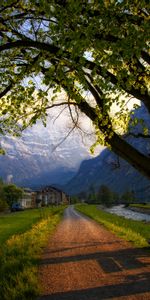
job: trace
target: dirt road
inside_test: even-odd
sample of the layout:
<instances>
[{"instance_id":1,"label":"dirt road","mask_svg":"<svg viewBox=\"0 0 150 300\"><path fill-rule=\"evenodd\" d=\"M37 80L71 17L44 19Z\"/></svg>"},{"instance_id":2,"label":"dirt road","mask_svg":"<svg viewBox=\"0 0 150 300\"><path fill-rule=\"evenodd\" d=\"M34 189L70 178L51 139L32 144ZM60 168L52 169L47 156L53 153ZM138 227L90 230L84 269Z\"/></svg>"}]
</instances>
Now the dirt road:
<instances>
[{"instance_id":1,"label":"dirt road","mask_svg":"<svg viewBox=\"0 0 150 300\"><path fill-rule=\"evenodd\" d=\"M48 245L43 255L39 269L39 281L42 282L43 292L39 300L91 300L114 299L124 300L128 299L132 300L141 299L145 300L150 299L150 252L146 249L135 249L128 243L117 237L103 227L77 213L71 206L65 212L64 219L58 227L54 235L50 240Z\"/></svg>"}]
</instances>

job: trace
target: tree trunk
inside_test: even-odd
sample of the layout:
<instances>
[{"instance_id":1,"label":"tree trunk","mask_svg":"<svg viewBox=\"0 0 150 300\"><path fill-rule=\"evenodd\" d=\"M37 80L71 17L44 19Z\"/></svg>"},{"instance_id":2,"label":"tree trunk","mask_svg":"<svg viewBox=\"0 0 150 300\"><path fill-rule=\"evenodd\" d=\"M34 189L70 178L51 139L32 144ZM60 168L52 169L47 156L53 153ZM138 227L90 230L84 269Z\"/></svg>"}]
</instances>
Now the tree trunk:
<instances>
[{"instance_id":1,"label":"tree trunk","mask_svg":"<svg viewBox=\"0 0 150 300\"><path fill-rule=\"evenodd\" d=\"M145 176L150 179L150 158L140 152L127 142L115 133L114 133L113 137L108 141L112 148L112 151L119 155L120 157L124 159L136 169Z\"/></svg>"}]
</instances>

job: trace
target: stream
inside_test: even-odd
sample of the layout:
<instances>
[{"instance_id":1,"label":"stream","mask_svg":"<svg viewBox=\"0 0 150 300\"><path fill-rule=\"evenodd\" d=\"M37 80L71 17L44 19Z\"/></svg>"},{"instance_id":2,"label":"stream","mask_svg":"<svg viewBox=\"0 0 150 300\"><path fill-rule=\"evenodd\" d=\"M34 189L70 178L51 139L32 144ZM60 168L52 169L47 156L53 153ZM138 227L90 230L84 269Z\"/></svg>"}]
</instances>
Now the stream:
<instances>
[{"instance_id":1,"label":"stream","mask_svg":"<svg viewBox=\"0 0 150 300\"><path fill-rule=\"evenodd\" d=\"M134 220L150 222L150 214L147 214L133 211L129 209L124 207L124 205L116 205L118 206L114 206L110 208L105 208L104 210L110 213L125 217L125 218Z\"/></svg>"}]
</instances>

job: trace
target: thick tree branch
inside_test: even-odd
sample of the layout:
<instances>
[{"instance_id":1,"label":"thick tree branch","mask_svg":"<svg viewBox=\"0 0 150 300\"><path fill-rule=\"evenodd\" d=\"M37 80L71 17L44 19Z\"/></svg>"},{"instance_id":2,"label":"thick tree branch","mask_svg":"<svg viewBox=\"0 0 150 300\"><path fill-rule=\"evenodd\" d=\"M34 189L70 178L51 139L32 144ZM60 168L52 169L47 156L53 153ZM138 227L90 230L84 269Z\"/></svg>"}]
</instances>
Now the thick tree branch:
<instances>
[{"instance_id":1,"label":"thick tree branch","mask_svg":"<svg viewBox=\"0 0 150 300\"><path fill-rule=\"evenodd\" d=\"M34 48L45 51L47 51L52 54L58 55L58 53L60 50L61 49L51 44L44 43L36 41L30 40L18 40L14 42L5 43L7 44L0 45L0 52L11 49L16 48Z\"/></svg>"},{"instance_id":2,"label":"thick tree branch","mask_svg":"<svg viewBox=\"0 0 150 300\"><path fill-rule=\"evenodd\" d=\"M150 66L150 56L147 52L143 50L141 53L143 60L149 64Z\"/></svg>"},{"instance_id":3,"label":"thick tree branch","mask_svg":"<svg viewBox=\"0 0 150 300\"><path fill-rule=\"evenodd\" d=\"M100 131L105 133L105 140L111 147L114 152L118 155L124 159L134 167L145 176L149 178L150 178L150 158L145 156L145 155L140 152L126 141L118 135L111 129L113 128L110 129L112 134L110 139L109 134L107 137L106 133L108 130L107 126L103 124L103 120L102 119L98 119L98 115L96 113L94 108L92 107L85 101L84 100L80 94L79 96L81 101L77 103L77 105L82 112L90 118L93 123L98 125L100 130ZM75 94L75 87L73 86L69 88L72 89L71 94L71 95ZM63 86L67 93L69 93L68 87L63 84L65 86ZM77 90L76 93L78 93Z\"/></svg>"},{"instance_id":4,"label":"thick tree branch","mask_svg":"<svg viewBox=\"0 0 150 300\"><path fill-rule=\"evenodd\" d=\"M51 105L46 106L46 110L56 107L58 107L64 105L72 105L76 106L77 104L78 103L71 101L73 102L68 101L70 102L66 101L65 102L57 103L55 103Z\"/></svg>"},{"instance_id":5,"label":"thick tree branch","mask_svg":"<svg viewBox=\"0 0 150 300\"><path fill-rule=\"evenodd\" d=\"M143 102L149 111L150 113L150 96L148 95L148 91L145 91L145 94L142 94L139 89L132 87L130 89L126 87L126 84L127 78L124 78L124 84L122 79L122 83L119 82L116 76L109 71L105 70L104 68L99 65L98 65L93 62L86 59L84 59L84 67L85 67L91 70L96 70L97 74L105 78L106 79L110 79L111 83L115 85L120 85L121 88L126 92L132 95L136 98ZM61 53L60 48L55 46L52 44L40 43L42 42L27 40L17 40L19 41L4 44L0 46L0 52L6 50L12 49L18 47L22 48L23 47L32 48L32 47L37 49L47 51L51 54L56 55L54 56L60 58L63 57L67 59L65 60L71 59L70 54L64 50L63 54ZM79 60L80 62L80 58L78 58Z\"/></svg>"},{"instance_id":6,"label":"thick tree branch","mask_svg":"<svg viewBox=\"0 0 150 300\"><path fill-rule=\"evenodd\" d=\"M14 8L14 6L19 2L17 1L19 0L15 1L10 4L6 5L2 5L1 10L0 8L0 13L1 13L5 10L9 8Z\"/></svg>"},{"instance_id":7,"label":"thick tree branch","mask_svg":"<svg viewBox=\"0 0 150 300\"><path fill-rule=\"evenodd\" d=\"M34 57L32 61L28 64L26 64L24 69L23 71L19 73L20 74L14 77L16 77L14 81L13 79L12 82L1 92L0 93L0 98L1 98L7 94L9 92L10 92L13 87L17 82L21 80L21 75L23 75L24 76L27 71L32 69L32 68L37 61L38 61L40 54L38 54L38 55Z\"/></svg>"},{"instance_id":8,"label":"thick tree branch","mask_svg":"<svg viewBox=\"0 0 150 300\"><path fill-rule=\"evenodd\" d=\"M149 178L150 178L150 158L145 156L145 155L140 152L122 138L115 133L113 131L113 134L111 138L107 137L105 139L111 147L112 151L113 151L122 158L124 159L130 164L134 167L145 176ZM81 102L78 106L82 112L84 112L94 123L97 117L95 113L91 107L85 102ZM103 126L100 120L99 122L99 128L103 133Z\"/></svg>"},{"instance_id":9,"label":"thick tree branch","mask_svg":"<svg viewBox=\"0 0 150 300\"><path fill-rule=\"evenodd\" d=\"M112 84L120 86L122 89L123 90L129 94L130 94L144 103L150 113L150 97L147 90L146 92L145 90L145 94L142 94L139 89L134 89L136 88L132 87L130 89L126 87L126 83L127 79L125 77L124 79L124 83L122 78L122 82L120 83L116 76L109 71L105 70L105 68L104 68L99 65L95 64L95 62L85 59L84 67L92 71L94 70L98 73L97 74L101 76L107 80L109 79Z\"/></svg>"},{"instance_id":10,"label":"thick tree branch","mask_svg":"<svg viewBox=\"0 0 150 300\"><path fill-rule=\"evenodd\" d=\"M4 97L12 88L13 87L13 83L11 83L1 92L0 93L0 98Z\"/></svg>"}]
</instances>

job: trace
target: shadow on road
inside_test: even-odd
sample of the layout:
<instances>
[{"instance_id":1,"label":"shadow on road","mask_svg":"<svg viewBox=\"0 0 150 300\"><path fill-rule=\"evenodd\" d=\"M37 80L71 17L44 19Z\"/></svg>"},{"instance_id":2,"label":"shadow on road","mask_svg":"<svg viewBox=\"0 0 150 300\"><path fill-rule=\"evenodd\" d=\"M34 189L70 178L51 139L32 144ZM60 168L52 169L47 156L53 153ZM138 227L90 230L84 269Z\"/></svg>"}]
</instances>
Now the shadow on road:
<instances>
[{"instance_id":1,"label":"shadow on road","mask_svg":"<svg viewBox=\"0 0 150 300\"><path fill-rule=\"evenodd\" d=\"M102 269L104 273L109 273L120 272L124 270L138 269L138 274L131 275L131 274L126 275L125 278L124 283L108 285L103 285L99 287L68 291L66 292L60 292L48 295L44 295L39 298L39 300L89 300L93 300L110 299L116 297L129 296L137 294L148 293L150 292L150 272L142 272L142 268L146 266L150 265L150 259L148 263L149 252L150 253L148 248L143 251L143 249L130 248L132 249L125 249L117 251L99 252L90 253L86 254L67 256L58 256L48 259L44 259L40 262L42 265L57 264L62 264L71 262L75 262L92 260L96 260ZM59 254L63 251L63 254L69 250L76 249L78 248L77 246L73 247L63 248L59 249ZM86 243L85 245L79 246L79 248L88 247ZM94 243L88 245L90 247L97 245ZM144 299L149 299L147 298L141 298Z\"/></svg>"},{"instance_id":2,"label":"shadow on road","mask_svg":"<svg viewBox=\"0 0 150 300\"><path fill-rule=\"evenodd\" d=\"M140 275L142 276L137 282L137 278L135 278L135 283L127 283L116 285L110 285L93 288L80 290L65 292L61 293L57 293L50 295L44 295L38 300L91 300L95 300L110 299L115 297L128 296L149 292L150 292L150 285L149 287L150 279L150 273L145 273ZM147 298L142 298L145 299L149 299Z\"/></svg>"},{"instance_id":3,"label":"shadow on road","mask_svg":"<svg viewBox=\"0 0 150 300\"><path fill-rule=\"evenodd\" d=\"M43 289L43 293L38 300L96 300L111 299L120 300L127 299L133 300L137 299L142 300L146 300L150 299L150 248L133 248L130 243L125 242L101 226L94 222L81 216L70 207L66 212L66 217L63 221L45 250L43 255L39 264L39 278L42 284Z\"/></svg>"},{"instance_id":4,"label":"shadow on road","mask_svg":"<svg viewBox=\"0 0 150 300\"><path fill-rule=\"evenodd\" d=\"M63 256L57 256L46 259L42 259L40 262L41 265L55 264L59 264L73 262L91 260L96 260L100 265L104 272L112 273L113 272L117 272L123 269L132 269L141 268L148 265L148 262L143 262L143 258L148 256L148 252L150 255L149 249L146 248L144 252L143 249L137 248L123 249L123 250L103 252L97 252L85 254L74 255L70 256L64 255L65 251L77 249L77 248L81 249L81 246L77 247L76 245L76 247L72 247L59 249L59 255L62 251L63 252ZM95 246L95 242L94 244L88 245L88 247L92 247ZM87 244L85 244L85 247L87 251ZM57 253L57 251L53 251L53 253ZM84 247L83 245L82 248Z\"/></svg>"}]
</instances>

